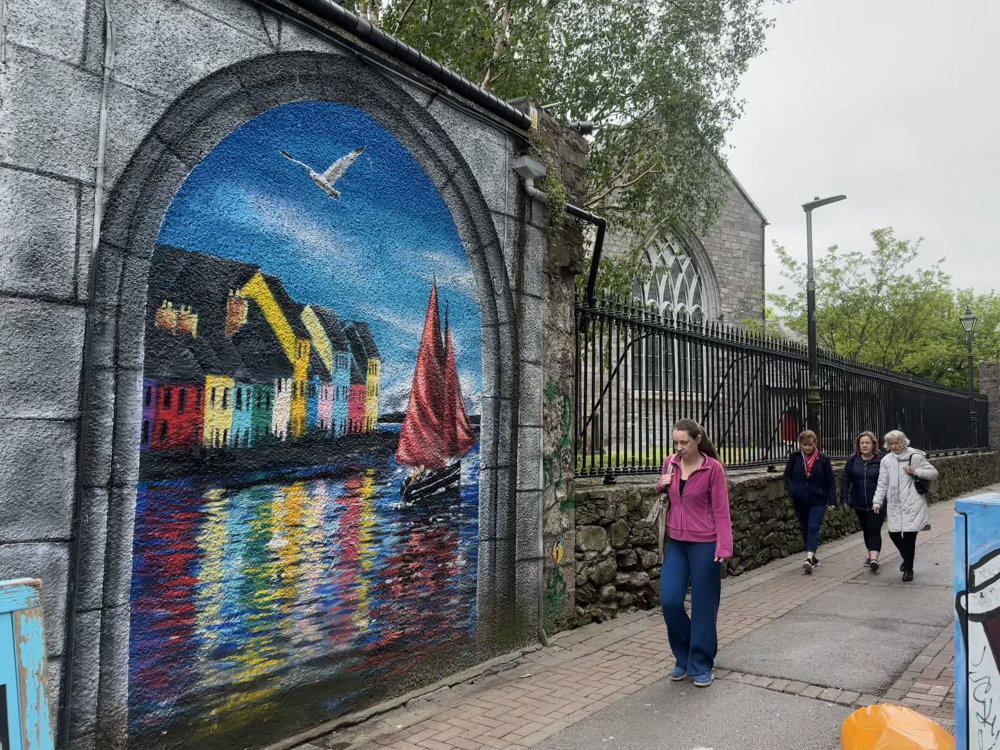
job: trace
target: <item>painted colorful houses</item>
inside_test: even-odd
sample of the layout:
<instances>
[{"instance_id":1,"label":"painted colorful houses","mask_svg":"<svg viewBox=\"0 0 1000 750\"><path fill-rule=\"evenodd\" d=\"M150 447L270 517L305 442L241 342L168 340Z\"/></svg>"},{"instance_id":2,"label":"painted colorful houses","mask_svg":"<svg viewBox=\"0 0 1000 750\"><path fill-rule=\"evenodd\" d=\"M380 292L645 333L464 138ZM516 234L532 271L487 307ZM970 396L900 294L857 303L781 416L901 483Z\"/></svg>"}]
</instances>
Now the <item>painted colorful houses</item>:
<instances>
[{"instance_id":1,"label":"painted colorful houses","mask_svg":"<svg viewBox=\"0 0 1000 750\"><path fill-rule=\"evenodd\" d=\"M143 451L189 451L201 449L247 448L269 441L297 440L312 435L338 437L347 433L371 431L377 429L382 360L368 325L359 321L345 325L331 308L301 304L291 299L280 280L253 265L165 246L156 246L149 281L144 372L141 447Z\"/></svg>"}]
</instances>

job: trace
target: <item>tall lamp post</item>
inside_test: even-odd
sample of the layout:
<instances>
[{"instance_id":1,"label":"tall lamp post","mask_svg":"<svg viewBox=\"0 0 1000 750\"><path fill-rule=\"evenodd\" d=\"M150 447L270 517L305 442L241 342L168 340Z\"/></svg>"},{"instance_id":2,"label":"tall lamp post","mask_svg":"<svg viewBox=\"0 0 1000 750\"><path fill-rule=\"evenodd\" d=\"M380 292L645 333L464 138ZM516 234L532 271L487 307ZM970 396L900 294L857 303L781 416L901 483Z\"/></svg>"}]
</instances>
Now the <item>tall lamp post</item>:
<instances>
[{"instance_id":1,"label":"tall lamp post","mask_svg":"<svg viewBox=\"0 0 1000 750\"><path fill-rule=\"evenodd\" d=\"M812 211L817 208L846 199L846 194L821 199L817 197L812 201L802 205L806 216L807 242L807 307L808 329L808 365L809 383L807 399L807 427L819 435L820 408L822 403L819 386L819 377L817 343L815 287L812 241Z\"/></svg>"},{"instance_id":2,"label":"tall lamp post","mask_svg":"<svg viewBox=\"0 0 1000 750\"><path fill-rule=\"evenodd\" d=\"M968 379L970 435L971 443L970 448L978 448L978 417L975 410L974 393L973 350L973 340L974 332L977 322L977 317L971 312L971 307L967 305L965 313L960 318L962 326L967 335Z\"/></svg>"}]
</instances>

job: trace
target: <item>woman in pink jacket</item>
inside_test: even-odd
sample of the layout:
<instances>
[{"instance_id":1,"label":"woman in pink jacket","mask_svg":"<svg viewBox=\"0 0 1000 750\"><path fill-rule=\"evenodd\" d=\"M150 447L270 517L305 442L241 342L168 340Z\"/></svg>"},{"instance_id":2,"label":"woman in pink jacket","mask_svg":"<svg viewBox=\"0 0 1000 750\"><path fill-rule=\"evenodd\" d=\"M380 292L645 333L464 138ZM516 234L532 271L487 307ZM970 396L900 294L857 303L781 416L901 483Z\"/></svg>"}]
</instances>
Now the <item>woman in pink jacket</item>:
<instances>
[{"instance_id":1,"label":"woman in pink jacket","mask_svg":"<svg viewBox=\"0 0 1000 750\"><path fill-rule=\"evenodd\" d=\"M724 470L715 450L699 424L687 419L676 422L672 435L675 453L665 461L662 475L656 486L657 493L668 493L670 505L667 527L669 538L661 571L661 603L671 649L677 661L670 678L679 681L690 675L697 687L708 687L714 679L713 667L717 649L717 617L721 594L721 565L732 555L733 549L727 481ZM684 603L689 584L691 591L691 617L686 614Z\"/></svg>"}]
</instances>

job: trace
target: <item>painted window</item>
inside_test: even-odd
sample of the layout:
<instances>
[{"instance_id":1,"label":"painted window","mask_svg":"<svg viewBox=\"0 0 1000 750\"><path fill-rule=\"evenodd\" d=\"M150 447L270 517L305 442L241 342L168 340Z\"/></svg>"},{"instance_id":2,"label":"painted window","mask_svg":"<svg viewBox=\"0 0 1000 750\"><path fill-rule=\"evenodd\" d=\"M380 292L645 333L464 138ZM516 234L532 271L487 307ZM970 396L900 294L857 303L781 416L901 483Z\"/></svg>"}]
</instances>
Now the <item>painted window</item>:
<instances>
[{"instance_id":1,"label":"painted window","mask_svg":"<svg viewBox=\"0 0 1000 750\"><path fill-rule=\"evenodd\" d=\"M162 442L166 440L168 432L168 424L166 420L161 420L160 426L159 441Z\"/></svg>"},{"instance_id":2,"label":"painted window","mask_svg":"<svg viewBox=\"0 0 1000 750\"><path fill-rule=\"evenodd\" d=\"M228 407L229 391L230 389L226 387L222 389L222 397L221 408L225 411Z\"/></svg>"},{"instance_id":3,"label":"painted window","mask_svg":"<svg viewBox=\"0 0 1000 750\"><path fill-rule=\"evenodd\" d=\"M183 414L185 410L186 403L187 397L187 387L183 387L179 389L178 396L178 401L177 414Z\"/></svg>"},{"instance_id":4,"label":"painted window","mask_svg":"<svg viewBox=\"0 0 1000 750\"><path fill-rule=\"evenodd\" d=\"M151 405L152 395L152 387L148 386L145 388L144 401L144 405L148 407Z\"/></svg>"},{"instance_id":5,"label":"painted window","mask_svg":"<svg viewBox=\"0 0 1000 750\"><path fill-rule=\"evenodd\" d=\"M172 388L166 387L163 390L162 406L164 409L168 409L171 407L172 397Z\"/></svg>"},{"instance_id":6,"label":"painted window","mask_svg":"<svg viewBox=\"0 0 1000 750\"><path fill-rule=\"evenodd\" d=\"M236 403L235 407L237 411L242 411L243 405L243 389L239 386L236 390Z\"/></svg>"},{"instance_id":7,"label":"painted window","mask_svg":"<svg viewBox=\"0 0 1000 750\"><path fill-rule=\"evenodd\" d=\"M142 436L141 440L143 444L148 444L149 440L149 420L143 420L142 427Z\"/></svg>"}]
</instances>

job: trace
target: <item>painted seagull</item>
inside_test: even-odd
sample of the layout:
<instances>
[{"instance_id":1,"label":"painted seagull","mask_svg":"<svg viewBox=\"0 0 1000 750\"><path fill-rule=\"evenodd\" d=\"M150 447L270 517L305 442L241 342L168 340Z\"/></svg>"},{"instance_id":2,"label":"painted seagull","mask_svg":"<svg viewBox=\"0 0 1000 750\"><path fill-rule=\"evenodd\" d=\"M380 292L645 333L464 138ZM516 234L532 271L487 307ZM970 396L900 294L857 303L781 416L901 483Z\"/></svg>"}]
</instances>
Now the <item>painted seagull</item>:
<instances>
[{"instance_id":1,"label":"painted seagull","mask_svg":"<svg viewBox=\"0 0 1000 750\"><path fill-rule=\"evenodd\" d=\"M279 151L284 157L306 169L311 179L332 198L336 199L340 197L340 193L334 188L334 184L340 179L351 165L364 151L366 147L360 147L339 159L321 174L317 173L312 167L294 158L285 151Z\"/></svg>"}]
</instances>

